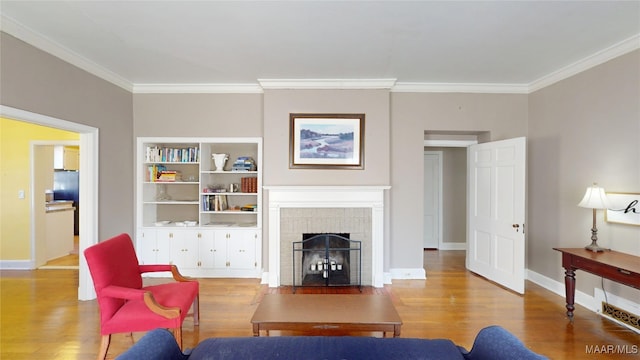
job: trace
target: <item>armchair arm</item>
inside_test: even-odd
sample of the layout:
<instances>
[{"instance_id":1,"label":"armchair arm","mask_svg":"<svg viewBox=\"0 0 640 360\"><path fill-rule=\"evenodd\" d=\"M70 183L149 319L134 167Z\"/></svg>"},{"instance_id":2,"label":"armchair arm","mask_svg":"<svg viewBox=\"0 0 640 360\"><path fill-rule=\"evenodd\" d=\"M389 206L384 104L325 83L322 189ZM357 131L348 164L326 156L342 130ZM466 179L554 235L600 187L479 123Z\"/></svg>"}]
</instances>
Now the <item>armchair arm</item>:
<instances>
[{"instance_id":1,"label":"armchair arm","mask_svg":"<svg viewBox=\"0 0 640 360\"><path fill-rule=\"evenodd\" d=\"M144 301L148 308L155 313L162 316L166 318L177 318L180 314L180 307L166 307L158 303L155 299L150 291L144 291Z\"/></svg>"},{"instance_id":2,"label":"armchair arm","mask_svg":"<svg viewBox=\"0 0 640 360\"><path fill-rule=\"evenodd\" d=\"M139 269L140 273L155 272L160 272L167 271L167 272L171 271L171 267L175 265L163 264L153 264L145 265L139 264Z\"/></svg>"},{"instance_id":3,"label":"armchair arm","mask_svg":"<svg viewBox=\"0 0 640 360\"><path fill-rule=\"evenodd\" d=\"M149 291L142 290L117 286L107 286L102 290L102 294L106 296L111 297L129 300L143 300L146 306L153 312L167 318L174 318L180 315L180 307L166 307L158 303L153 296L153 294Z\"/></svg>"},{"instance_id":4,"label":"armchair arm","mask_svg":"<svg viewBox=\"0 0 640 360\"><path fill-rule=\"evenodd\" d=\"M157 265L139 265L140 273L151 272L158 272L169 271L172 273L173 279L180 282L195 281L189 278L182 275L178 270L177 266L173 265L155 264Z\"/></svg>"},{"instance_id":5,"label":"armchair arm","mask_svg":"<svg viewBox=\"0 0 640 360\"><path fill-rule=\"evenodd\" d=\"M142 300L144 296L145 291L143 290L112 285L102 288L102 294L106 296L116 298L130 300Z\"/></svg>"}]
</instances>

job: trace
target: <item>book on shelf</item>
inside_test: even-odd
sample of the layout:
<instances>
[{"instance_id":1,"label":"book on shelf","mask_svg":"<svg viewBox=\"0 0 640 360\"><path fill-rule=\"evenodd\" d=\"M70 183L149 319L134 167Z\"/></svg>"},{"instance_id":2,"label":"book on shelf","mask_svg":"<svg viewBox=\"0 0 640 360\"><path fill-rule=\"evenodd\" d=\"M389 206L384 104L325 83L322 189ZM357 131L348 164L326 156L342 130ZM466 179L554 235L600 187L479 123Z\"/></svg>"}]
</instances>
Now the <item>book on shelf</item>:
<instances>
[{"instance_id":1,"label":"book on shelf","mask_svg":"<svg viewBox=\"0 0 640 360\"><path fill-rule=\"evenodd\" d=\"M169 170L164 170L159 173L157 180L159 182L174 182L178 180L181 174L177 171Z\"/></svg>"},{"instance_id":2,"label":"book on shelf","mask_svg":"<svg viewBox=\"0 0 640 360\"><path fill-rule=\"evenodd\" d=\"M257 205L255 204L248 204L243 206L239 209L242 211L255 212L257 209Z\"/></svg>"},{"instance_id":3,"label":"book on shelf","mask_svg":"<svg viewBox=\"0 0 640 360\"><path fill-rule=\"evenodd\" d=\"M146 147L145 152L145 162L191 162L195 163L200 161L200 149L197 147L186 147L182 148L150 146L152 145Z\"/></svg>"},{"instance_id":4,"label":"book on shelf","mask_svg":"<svg viewBox=\"0 0 640 360\"><path fill-rule=\"evenodd\" d=\"M241 156L236 159L232 166L232 171L256 171L257 169L254 159L248 156Z\"/></svg>"},{"instance_id":5,"label":"book on shelf","mask_svg":"<svg viewBox=\"0 0 640 360\"><path fill-rule=\"evenodd\" d=\"M224 211L228 210L228 200L226 195L203 195L203 199L202 203L203 211Z\"/></svg>"},{"instance_id":6,"label":"book on shelf","mask_svg":"<svg viewBox=\"0 0 640 360\"><path fill-rule=\"evenodd\" d=\"M257 193L257 178L255 177L242 177L241 180L241 190L242 192L251 193Z\"/></svg>"},{"instance_id":7,"label":"book on shelf","mask_svg":"<svg viewBox=\"0 0 640 360\"><path fill-rule=\"evenodd\" d=\"M152 182L157 182L161 173L167 171L166 166L162 165L155 164L147 167L147 173L145 176L145 180Z\"/></svg>"}]
</instances>

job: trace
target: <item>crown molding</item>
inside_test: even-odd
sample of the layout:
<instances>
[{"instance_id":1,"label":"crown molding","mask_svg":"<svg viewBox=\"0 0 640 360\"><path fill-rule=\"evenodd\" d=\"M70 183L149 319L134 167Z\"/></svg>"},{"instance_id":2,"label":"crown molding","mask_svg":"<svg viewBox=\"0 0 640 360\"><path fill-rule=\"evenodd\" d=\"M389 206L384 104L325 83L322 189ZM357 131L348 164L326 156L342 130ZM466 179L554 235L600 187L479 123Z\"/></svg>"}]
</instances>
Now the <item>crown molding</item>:
<instances>
[{"instance_id":1,"label":"crown molding","mask_svg":"<svg viewBox=\"0 0 640 360\"><path fill-rule=\"evenodd\" d=\"M131 92L133 88L133 84L122 77L70 50L57 43L53 42L16 21L4 15L0 15L0 30L21 40L66 62L86 71L91 74Z\"/></svg>"},{"instance_id":2,"label":"crown molding","mask_svg":"<svg viewBox=\"0 0 640 360\"><path fill-rule=\"evenodd\" d=\"M637 34L625 40L624 40L598 52L542 77L529 84L529 93L531 93L594 67L635 50L640 49L640 34Z\"/></svg>"},{"instance_id":3,"label":"crown molding","mask_svg":"<svg viewBox=\"0 0 640 360\"><path fill-rule=\"evenodd\" d=\"M528 94L536 91L625 54L640 48L640 33L542 77L528 84L455 83L396 82L396 79L257 79L257 83L237 84L134 84L117 74L52 41L10 18L0 14L0 30L56 57L113 84L133 93L262 93L266 90L285 89L387 89L393 92L469 93L489 93Z\"/></svg>"},{"instance_id":4,"label":"crown molding","mask_svg":"<svg viewBox=\"0 0 640 360\"><path fill-rule=\"evenodd\" d=\"M467 84L463 83L428 83L406 82L398 82L391 90L391 92L415 92L438 93L497 93L520 94L527 94L529 88L527 84L502 84L480 83L471 83Z\"/></svg>"},{"instance_id":5,"label":"crown molding","mask_svg":"<svg viewBox=\"0 0 640 360\"><path fill-rule=\"evenodd\" d=\"M158 94L181 93L185 94L192 93L248 93L264 93L263 89L260 85L248 83L246 84L239 83L233 84L224 84L219 84L134 84L132 91L135 94Z\"/></svg>"},{"instance_id":6,"label":"crown molding","mask_svg":"<svg viewBox=\"0 0 640 360\"><path fill-rule=\"evenodd\" d=\"M262 88L266 90L283 89L368 89L391 89L394 85L397 79L258 79L258 82Z\"/></svg>"}]
</instances>

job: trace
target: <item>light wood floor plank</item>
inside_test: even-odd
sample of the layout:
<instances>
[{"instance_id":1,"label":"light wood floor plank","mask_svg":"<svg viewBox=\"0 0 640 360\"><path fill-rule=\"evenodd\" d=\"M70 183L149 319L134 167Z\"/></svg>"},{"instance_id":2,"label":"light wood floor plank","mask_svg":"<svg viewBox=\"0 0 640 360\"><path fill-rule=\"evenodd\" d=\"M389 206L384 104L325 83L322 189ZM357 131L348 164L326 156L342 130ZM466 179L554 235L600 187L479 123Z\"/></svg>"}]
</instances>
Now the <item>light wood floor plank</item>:
<instances>
[{"instance_id":1,"label":"light wood floor plank","mask_svg":"<svg viewBox=\"0 0 640 360\"><path fill-rule=\"evenodd\" d=\"M586 354L586 347L611 345L637 349L640 345L640 335L579 306L576 310L574 323L570 324L565 317L564 298L530 282L526 283L526 293L523 297L464 270L464 251L425 251L427 280L397 280L381 289L365 288L362 295L386 293L391 297L403 321L401 337L430 338L448 338L469 349L477 332L483 327L494 324L501 325L523 340L528 347L553 359L639 359L639 354ZM79 302L77 298L78 270L37 270L33 271L0 271L0 359L94 359L99 345L99 315L96 301ZM183 328L184 346L192 347L205 338L213 337L252 336L251 316L264 293L291 293L291 288L270 289L255 279L201 279L201 319L199 327L194 328L192 320L187 318ZM132 337L122 334L114 335L108 358L113 359L144 334L135 332ZM352 292L355 290L324 289L298 289L304 291Z\"/></svg>"}]
</instances>

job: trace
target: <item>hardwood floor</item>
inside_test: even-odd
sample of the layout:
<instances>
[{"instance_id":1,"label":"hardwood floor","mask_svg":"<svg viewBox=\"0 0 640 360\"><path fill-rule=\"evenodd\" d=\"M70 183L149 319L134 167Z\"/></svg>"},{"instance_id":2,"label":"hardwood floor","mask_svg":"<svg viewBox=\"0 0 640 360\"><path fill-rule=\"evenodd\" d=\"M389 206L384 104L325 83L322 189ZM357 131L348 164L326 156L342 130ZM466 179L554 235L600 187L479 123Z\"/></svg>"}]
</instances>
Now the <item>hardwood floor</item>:
<instances>
[{"instance_id":1,"label":"hardwood floor","mask_svg":"<svg viewBox=\"0 0 640 360\"><path fill-rule=\"evenodd\" d=\"M49 260L45 265L40 268L45 269L77 269L79 262L79 236L74 236L74 247L72 251L67 255L57 258Z\"/></svg>"},{"instance_id":2,"label":"hardwood floor","mask_svg":"<svg viewBox=\"0 0 640 360\"><path fill-rule=\"evenodd\" d=\"M501 325L516 335L530 348L553 359L638 359L638 354L587 354L587 348L611 345L630 350L640 348L640 335L577 305L574 323L569 323L565 317L564 298L548 291L530 282L526 286L526 295L520 296L464 270L464 251L425 251L427 280L397 280L381 289L365 288L362 294L385 293L391 297L403 321L401 337L432 338L448 338L469 350L479 329L492 324ZM37 270L33 271L0 271L0 306L1 310L0 345L0 359L94 359L99 345L99 315L96 301L79 302L77 298L78 270ZM184 347L192 347L205 338L213 337L252 336L250 318L264 293L291 293L291 287L272 289L260 284L258 279L201 279L201 326L194 328L191 318L187 318L183 327ZM144 334L134 332L133 337L121 333L113 336L108 358L113 359ZM326 289L304 289L304 292L350 292L334 288Z\"/></svg>"}]
</instances>

